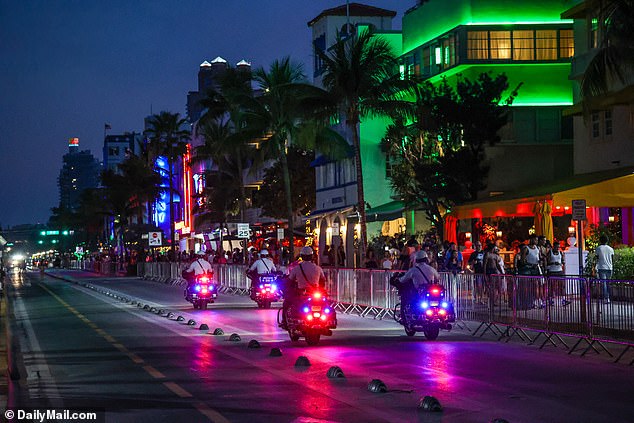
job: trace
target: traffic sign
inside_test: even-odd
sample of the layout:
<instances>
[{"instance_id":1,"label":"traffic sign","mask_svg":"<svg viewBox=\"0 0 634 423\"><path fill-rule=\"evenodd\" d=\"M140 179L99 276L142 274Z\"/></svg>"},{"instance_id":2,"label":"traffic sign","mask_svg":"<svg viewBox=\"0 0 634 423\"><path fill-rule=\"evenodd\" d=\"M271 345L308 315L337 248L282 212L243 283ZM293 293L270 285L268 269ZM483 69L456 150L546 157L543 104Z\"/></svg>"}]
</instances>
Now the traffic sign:
<instances>
[{"instance_id":1,"label":"traffic sign","mask_svg":"<svg viewBox=\"0 0 634 423\"><path fill-rule=\"evenodd\" d=\"M162 237L161 232L149 232L148 234L148 238L149 246L161 246L162 244Z\"/></svg>"},{"instance_id":2,"label":"traffic sign","mask_svg":"<svg viewBox=\"0 0 634 423\"><path fill-rule=\"evenodd\" d=\"M250 237L250 233L249 224L247 223L237 223L237 237L239 238L243 238L247 239Z\"/></svg>"},{"instance_id":3,"label":"traffic sign","mask_svg":"<svg viewBox=\"0 0 634 423\"><path fill-rule=\"evenodd\" d=\"M582 199L578 200L572 200L572 220L580 221L582 220L586 220L586 201L585 199Z\"/></svg>"}]
</instances>

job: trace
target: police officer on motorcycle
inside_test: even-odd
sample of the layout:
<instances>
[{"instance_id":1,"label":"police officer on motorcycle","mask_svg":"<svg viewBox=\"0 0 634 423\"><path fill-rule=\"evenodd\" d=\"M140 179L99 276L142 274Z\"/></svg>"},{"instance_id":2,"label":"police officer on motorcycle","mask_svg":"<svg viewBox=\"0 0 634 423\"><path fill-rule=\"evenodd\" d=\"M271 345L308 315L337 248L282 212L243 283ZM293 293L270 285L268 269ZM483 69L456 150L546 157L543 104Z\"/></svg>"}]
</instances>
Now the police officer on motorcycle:
<instances>
[{"instance_id":1,"label":"police officer on motorcycle","mask_svg":"<svg viewBox=\"0 0 634 423\"><path fill-rule=\"evenodd\" d=\"M257 282L260 275L276 272L276 268L274 263L269 257L268 250L262 249L260 252L259 257L250 267L247 271L247 275L251 280L250 295L251 299L255 300L255 293L254 286Z\"/></svg>"},{"instance_id":2,"label":"police officer on motorcycle","mask_svg":"<svg viewBox=\"0 0 634 423\"><path fill-rule=\"evenodd\" d=\"M195 282L195 277L203 274L212 272L212 266L205 258L205 253L200 249L196 254L196 256L187 269L183 271L183 275L187 281L188 285L188 290Z\"/></svg>"},{"instance_id":3,"label":"police officer on motorcycle","mask_svg":"<svg viewBox=\"0 0 634 423\"><path fill-rule=\"evenodd\" d=\"M428 284L438 283L440 279L439 272L428 264L428 257L425 251L421 250L415 253L415 265L408 270L399 280L400 284L399 293L401 297L401 318L403 318L405 306L407 304L412 304L417 297L419 292Z\"/></svg>"},{"instance_id":4,"label":"police officer on motorcycle","mask_svg":"<svg viewBox=\"0 0 634 423\"><path fill-rule=\"evenodd\" d=\"M326 278L322 268L318 265L312 262L313 258L313 248L306 246L300 250L300 256L301 260L297 264L293 266L287 278L287 285L284 290L284 299L282 317L283 315L282 327L286 328L286 317L287 311L305 291L312 288L325 287Z\"/></svg>"}]
</instances>

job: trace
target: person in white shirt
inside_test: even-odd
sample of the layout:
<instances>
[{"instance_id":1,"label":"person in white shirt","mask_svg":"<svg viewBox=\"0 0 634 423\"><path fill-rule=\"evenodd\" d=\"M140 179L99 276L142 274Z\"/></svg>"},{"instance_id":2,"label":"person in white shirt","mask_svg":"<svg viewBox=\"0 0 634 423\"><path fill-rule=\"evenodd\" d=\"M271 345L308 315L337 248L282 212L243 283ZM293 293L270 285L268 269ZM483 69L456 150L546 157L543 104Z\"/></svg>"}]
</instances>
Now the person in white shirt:
<instances>
[{"instance_id":1,"label":"person in white shirt","mask_svg":"<svg viewBox=\"0 0 634 423\"><path fill-rule=\"evenodd\" d=\"M387 270L391 270L393 266L393 263L392 258L389 252L386 252L384 256L384 259L382 263L382 269Z\"/></svg>"},{"instance_id":2,"label":"person in white shirt","mask_svg":"<svg viewBox=\"0 0 634 423\"><path fill-rule=\"evenodd\" d=\"M195 282L195 276L201 275L207 273L212 273L212 265L207 261L205 257L205 253L201 250L196 253L196 256L184 272L187 275L194 275L192 276L184 276L188 283L188 287Z\"/></svg>"},{"instance_id":3,"label":"person in white shirt","mask_svg":"<svg viewBox=\"0 0 634 423\"><path fill-rule=\"evenodd\" d=\"M324 288L326 283L326 278L323 269L318 265L312 262L314 253L312 248L308 246L304 246L300 251L300 256L301 260L297 264L293 266L288 276L288 283L284 291L284 299L282 317L282 327L286 329L286 320L287 310L295 305L299 297L306 291L316 288Z\"/></svg>"},{"instance_id":4,"label":"person in white shirt","mask_svg":"<svg viewBox=\"0 0 634 423\"><path fill-rule=\"evenodd\" d=\"M611 279L613 270L613 260L614 252L613 248L608 245L608 237L603 233L599 238L600 244L596 249L597 260L596 269L598 278L602 280L603 288L603 298L606 303L610 303L610 297L609 286L607 280Z\"/></svg>"},{"instance_id":5,"label":"person in white shirt","mask_svg":"<svg viewBox=\"0 0 634 423\"><path fill-rule=\"evenodd\" d=\"M268 250L262 249L260 252L260 257L251 265L247 271L247 275L251 278L251 298L254 299L255 297L254 285L258 280L260 275L268 274L276 272L276 268L274 263L269 257Z\"/></svg>"}]
</instances>

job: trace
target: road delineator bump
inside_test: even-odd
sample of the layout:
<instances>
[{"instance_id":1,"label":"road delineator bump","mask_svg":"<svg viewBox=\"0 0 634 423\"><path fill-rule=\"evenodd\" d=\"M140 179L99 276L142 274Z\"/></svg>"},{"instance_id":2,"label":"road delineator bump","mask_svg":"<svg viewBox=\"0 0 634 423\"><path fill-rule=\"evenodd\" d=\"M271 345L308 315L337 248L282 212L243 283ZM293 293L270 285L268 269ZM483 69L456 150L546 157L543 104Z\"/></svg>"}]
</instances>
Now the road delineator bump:
<instances>
[{"instance_id":1,"label":"road delineator bump","mask_svg":"<svg viewBox=\"0 0 634 423\"><path fill-rule=\"evenodd\" d=\"M269 354L269 356L274 357L278 357L282 356L282 352L280 348L276 347L272 348Z\"/></svg>"},{"instance_id":2,"label":"road delineator bump","mask_svg":"<svg viewBox=\"0 0 634 423\"><path fill-rule=\"evenodd\" d=\"M257 340L253 339L249 341L248 346L249 349L257 349L261 348L261 346L259 342Z\"/></svg>"},{"instance_id":3,"label":"road delineator bump","mask_svg":"<svg viewBox=\"0 0 634 423\"><path fill-rule=\"evenodd\" d=\"M305 356L299 356L296 361L294 366L297 367L307 367L311 365L310 360Z\"/></svg>"},{"instance_id":4,"label":"road delineator bump","mask_svg":"<svg viewBox=\"0 0 634 423\"><path fill-rule=\"evenodd\" d=\"M176 320L179 322L184 321L185 319L183 316L179 315Z\"/></svg>"},{"instance_id":5,"label":"road delineator bump","mask_svg":"<svg viewBox=\"0 0 634 423\"><path fill-rule=\"evenodd\" d=\"M192 319L190 319L189 321L188 319L187 325L191 326L195 326L196 325L196 321Z\"/></svg>"},{"instance_id":6,"label":"road delineator bump","mask_svg":"<svg viewBox=\"0 0 634 423\"><path fill-rule=\"evenodd\" d=\"M385 383L379 379L372 379L368 385L368 389L370 392L377 393L383 393L387 392L387 387Z\"/></svg>"},{"instance_id":7,"label":"road delineator bump","mask_svg":"<svg viewBox=\"0 0 634 423\"><path fill-rule=\"evenodd\" d=\"M224 331L220 328L216 328L213 333L213 335L219 336L220 335L224 335Z\"/></svg>"},{"instance_id":8,"label":"road delineator bump","mask_svg":"<svg viewBox=\"0 0 634 423\"><path fill-rule=\"evenodd\" d=\"M331 379L341 378L345 378L345 376L341 368L337 366L331 366L327 372L327 377Z\"/></svg>"},{"instance_id":9,"label":"road delineator bump","mask_svg":"<svg viewBox=\"0 0 634 423\"><path fill-rule=\"evenodd\" d=\"M233 342L237 342L241 341L241 337L236 333L234 333L230 335L229 340Z\"/></svg>"},{"instance_id":10,"label":"road delineator bump","mask_svg":"<svg viewBox=\"0 0 634 423\"><path fill-rule=\"evenodd\" d=\"M424 411L431 412L438 412L442 411L442 407L438 399L432 396L426 396L421 399L419 403L418 408Z\"/></svg>"},{"instance_id":11,"label":"road delineator bump","mask_svg":"<svg viewBox=\"0 0 634 423\"><path fill-rule=\"evenodd\" d=\"M209 326L208 325L203 323L203 324L200 325L199 330L209 330Z\"/></svg>"}]
</instances>

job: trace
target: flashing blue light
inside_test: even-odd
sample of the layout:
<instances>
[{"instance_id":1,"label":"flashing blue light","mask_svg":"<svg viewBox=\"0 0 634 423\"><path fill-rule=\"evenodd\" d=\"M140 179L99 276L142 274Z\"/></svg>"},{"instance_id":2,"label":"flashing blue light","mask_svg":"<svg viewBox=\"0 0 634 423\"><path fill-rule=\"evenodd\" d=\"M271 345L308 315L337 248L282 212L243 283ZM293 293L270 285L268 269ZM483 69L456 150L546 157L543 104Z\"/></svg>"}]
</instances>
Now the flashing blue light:
<instances>
[{"instance_id":1,"label":"flashing blue light","mask_svg":"<svg viewBox=\"0 0 634 423\"><path fill-rule=\"evenodd\" d=\"M325 314L329 314L331 312L330 308L325 308L324 311Z\"/></svg>"},{"instance_id":2,"label":"flashing blue light","mask_svg":"<svg viewBox=\"0 0 634 423\"><path fill-rule=\"evenodd\" d=\"M448 307L448 303L446 302L442 302L441 306L446 309Z\"/></svg>"},{"instance_id":3,"label":"flashing blue light","mask_svg":"<svg viewBox=\"0 0 634 423\"><path fill-rule=\"evenodd\" d=\"M198 292L201 290L201 286L199 285L195 285L195 291Z\"/></svg>"},{"instance_id":4,"label":"flashing blue light","mask_svg":"<svg viewBox=\"0 0 634 423\"><path fill-rule=\"evenodd\" d=\"M310 311L311 310L307 307L304 307L303 310L304 313L309 313Z\"/></svg>"},{"instance_id":5,"label":"flashing blue light","mask_svg":"<svg viewBox=\"0 0 634 423\"><path fill-rule=\"evenodd\" d=\"M209 287L210 292L211 291L215 290L216 286L215 288L215 285L211 284Z\"/></svg>"},{"instance_id":6,"label":"flashing blue light","mask_svg":"<svg viewBox=\"0 0 634 423\"><path fill-rule=\"evenodd\" d=\"M276 291L277 289L277 285L273 284L271 286L271 291Z\"/></svg>"},{"instance_id":7,"label":"flashing blue light","mask_svg":"<svg viewBox=\"0 0 634 423\"><path fill-rule=\"evenodd\" d=\"M261 283L259 286L260 289L263 289L264 287L263 283L262 285Z\"/></svg>"},{"instance_id":8,"label":"flashing blue light","mask_svg":"<svg viewBox=\"0 0 634 423\"><path fill-rule=\"evenodd\" d=\"M423 309L427 309L429 306L430 305L426 302L422 302L421 305L421 306Z\"/></svg>"}]
</instances>

